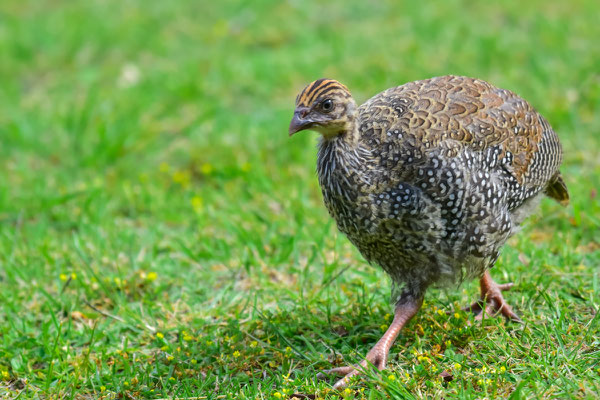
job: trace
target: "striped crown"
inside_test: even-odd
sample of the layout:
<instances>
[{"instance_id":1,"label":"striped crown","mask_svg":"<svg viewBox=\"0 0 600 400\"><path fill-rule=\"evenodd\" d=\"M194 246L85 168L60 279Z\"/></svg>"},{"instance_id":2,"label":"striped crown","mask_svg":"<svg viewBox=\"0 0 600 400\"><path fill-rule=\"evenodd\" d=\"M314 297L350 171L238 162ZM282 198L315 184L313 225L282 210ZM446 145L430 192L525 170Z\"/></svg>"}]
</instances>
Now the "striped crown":
<instances>
[{"instance_id":1,"label":"striped crown","mask_svg":"<svg viewBox=\"0 0 600 400\"><path fill-rule=\"evenodd\" d=\"M322 78L315 81L307 85L300 94L296 97L296 106L308 107L312 106L314 102L321 99L326 95L329 97L334 97L351 98L351 95L346 86L335 80Z\"/></svg>"}]
</instances>

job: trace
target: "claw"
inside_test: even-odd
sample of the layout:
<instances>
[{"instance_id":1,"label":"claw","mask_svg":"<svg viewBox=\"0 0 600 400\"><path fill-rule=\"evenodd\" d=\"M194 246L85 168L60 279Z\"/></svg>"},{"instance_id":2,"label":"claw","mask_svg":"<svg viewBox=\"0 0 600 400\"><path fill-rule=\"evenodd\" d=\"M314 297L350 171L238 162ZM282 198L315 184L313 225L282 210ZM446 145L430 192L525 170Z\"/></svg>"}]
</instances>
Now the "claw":
<instances>
[{"instance_id":1,"label":"claw","mask_svg":"<svg viewBox=\"0 0 600 400\"><path fill-rule=\"evenodd\" d=\"M355 368L351 366L346 366L342 367L338 367L326 370L318 373L316 377L318 378L316 379L324 380L331 376L343 377L347 375L352 372Z\"/></svg>"},{"instance_id":2,"label":"claw","mask_svg":"<svg viewBox=\"0 0 600 400\"><path fill-rule=\"evenodd\" d=\"M522 320L515 314L510 306L506 302L503 297L501 292L509 290L515 285L513 283L499 284L493 281L488 271L487 270L480 281L481 291L481 297L482 298L463 310L473 312L476 320L482 320L485 313L486 314L492 316L500 314L507 318L509 320L517 322L522 322Z\"/></svg>"},{"instance_id":3,"label":"claw","mask_svg":"<svg viewBox=\"0 0 600 400\"><path fill-rule=\"evenodd\" d=\"M375 367L379 370L385 369L387 361L387 357L389 350L388 343L391 348L391 341L384 335L380 341L369 351L364 360L359 363L352 366L348 366L338 367L323 371L316 375L318 379L325 379L331 376L342 377L333 386L334 389L340 389L346 387L349 383L352 377L356 376L365 371L371 365Z\"/></svg>"},{"instance_id":4,"label":"claw","mask_svg":"<svg viewBox=\"0 0 600 400\"><path fill-rule=\"evenodd\" d=\"M369 365L375 366L378 370L382 370L386 368L387 358L387 353L389 349L386 350L380 342L367 354L366 359L353 366L348 366L333 368L317 375L318 376L325 377L328 375L335 375L341 378L333 386L334 389L340 389L346 387L349 383L352 377L356 376L364 372L368 369Z\"/></svg>"}]
</instances>

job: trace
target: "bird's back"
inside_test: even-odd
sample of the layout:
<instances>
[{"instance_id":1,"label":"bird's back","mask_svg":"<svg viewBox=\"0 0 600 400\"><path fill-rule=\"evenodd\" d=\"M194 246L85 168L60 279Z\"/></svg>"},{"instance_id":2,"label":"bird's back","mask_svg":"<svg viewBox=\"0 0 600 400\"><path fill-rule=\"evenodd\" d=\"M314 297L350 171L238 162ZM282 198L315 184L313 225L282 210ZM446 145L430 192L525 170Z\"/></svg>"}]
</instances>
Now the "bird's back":
<instances>
[{"instance_id":1,"label":"bird's back","mask_svg":"<svg viewBox=\"0 0 600 400\"><path fill-rule=\"evenodd\" d=\"M365 146L379 152L383 168L403 174L418 173L419 165L426 163L429 154L438 154L442 159L450 160L465 152L476 157L483 157L482 163L498 170L504 177L509 196L507 200L510 209L516 208L543 189L550 196L564 204L568 201L568 193L558 171L562 158L562 150L557 136L548 123L528 102L510 91L497 88L482 80L457 76L444 76L425 80L413 82L386 90L367 101L359 109L361 139Z\"/></svg>"}]
</instances>

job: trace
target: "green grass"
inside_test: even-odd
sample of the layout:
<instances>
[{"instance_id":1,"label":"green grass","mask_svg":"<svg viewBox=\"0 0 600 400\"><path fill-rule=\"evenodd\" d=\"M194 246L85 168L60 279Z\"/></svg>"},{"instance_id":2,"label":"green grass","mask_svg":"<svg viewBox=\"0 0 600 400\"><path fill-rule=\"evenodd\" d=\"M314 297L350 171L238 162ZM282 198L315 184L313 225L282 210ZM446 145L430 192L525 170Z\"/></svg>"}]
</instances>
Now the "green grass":
<instances>
[{"instance_id":1,"label":"green grass","mask_svg":"<svg viewBox=\"0 0 600 400\"><path fill-rule=\"evenodd\" d=\"M273 399L301 393L336 399L330 383L314 379L319 370L361 359L389 323L389 278L367 264L336 228L323 207L315 174L315 134L286 135L296 93L309 81L326 75L346 83L359 102L392 85L449 73L475 76L520 93L548 118L561 137L565 151L564 174L573 202L566 210L548 200L505 249L493 274L499 282L514 281L517 286L505 296L525 321L524 327L495 319L467 326L467 314L453 312L477 297L477 284L469 283L457 290L430 290L422 311L402 332L385 373L357 380L344 398L600 398L600 196L600 32L598 0L473 2L456 0L440 2L331 1L325 2L230 1L2 0L0 12L0 398L127 398ZM443 370L454 377L451 382L439 381Z\"/></svg>"}]
</instances>

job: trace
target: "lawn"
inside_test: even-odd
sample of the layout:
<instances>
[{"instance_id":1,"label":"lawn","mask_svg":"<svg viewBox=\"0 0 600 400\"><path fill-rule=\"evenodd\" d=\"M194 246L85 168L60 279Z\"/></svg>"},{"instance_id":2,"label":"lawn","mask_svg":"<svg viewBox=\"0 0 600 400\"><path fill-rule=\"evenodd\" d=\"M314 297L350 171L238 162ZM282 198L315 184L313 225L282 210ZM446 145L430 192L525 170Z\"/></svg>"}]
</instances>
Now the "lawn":
<instances>
[{"instance_id":1,"label":"lawn","mask_svg":"<svg viewBox=\"0 0 600 400\"><path fill-rule=\"evenodd\" d=\"M600 5L597 0L480 2L455 0L433 2L357 1L290 1L2 0L0 4L0 398L13 399L236 399L286 399L294 393L316 395L319 399L456 398L600 398L600 84ZM562 170L573 201L566 209L548 199L504 250L492 274L500 282L515 281L515 288L505 296L525 322L523 326L495 319L469 324L470 316L459 310L479 295L476 282L445 290L430 290L422 311L403 331L392 351L388 371L359 379L341 394L331 390L332 381L318 381L315 374L334 365L360 360L391 321L390 282L382 271L367 265L326 214L315 174L316 134L286 135L297 92L308 82L325 76L345 82L359 102L392 85L449 73L478 77L521 94L546 116L560 136L566 153Z\"/></svg>"}]
</instances>

